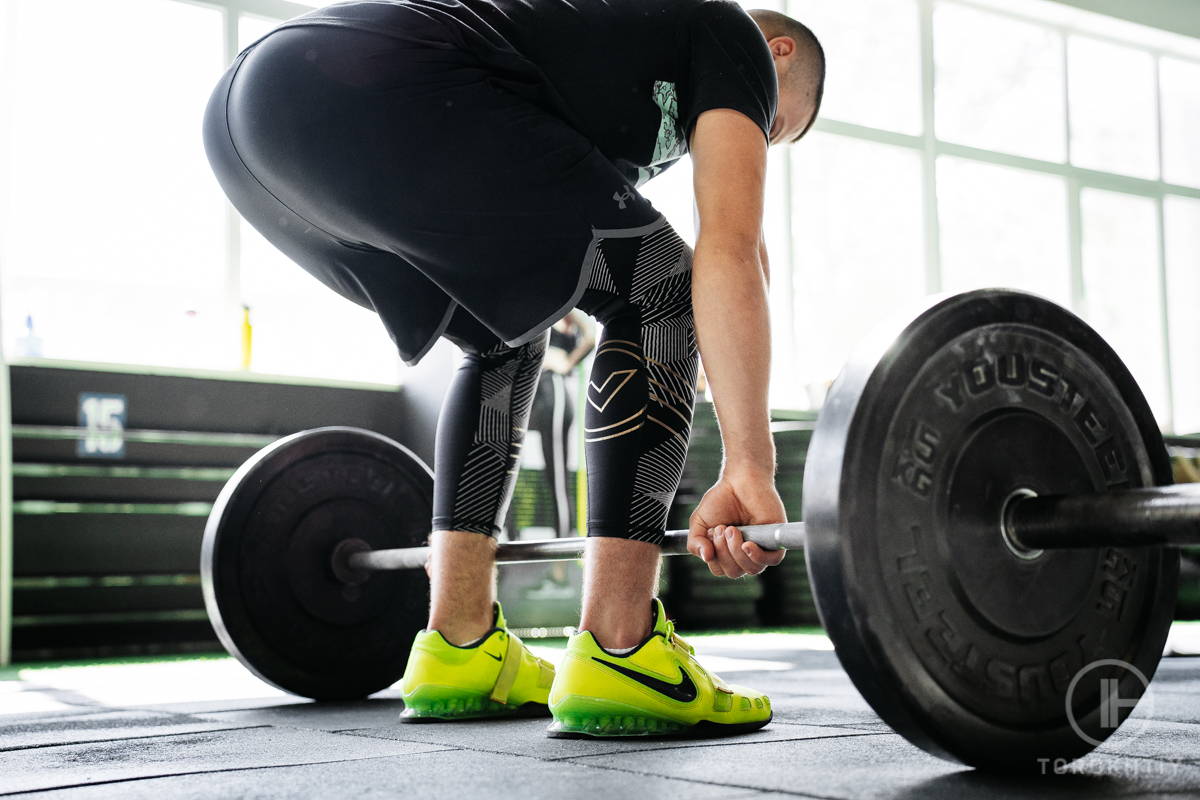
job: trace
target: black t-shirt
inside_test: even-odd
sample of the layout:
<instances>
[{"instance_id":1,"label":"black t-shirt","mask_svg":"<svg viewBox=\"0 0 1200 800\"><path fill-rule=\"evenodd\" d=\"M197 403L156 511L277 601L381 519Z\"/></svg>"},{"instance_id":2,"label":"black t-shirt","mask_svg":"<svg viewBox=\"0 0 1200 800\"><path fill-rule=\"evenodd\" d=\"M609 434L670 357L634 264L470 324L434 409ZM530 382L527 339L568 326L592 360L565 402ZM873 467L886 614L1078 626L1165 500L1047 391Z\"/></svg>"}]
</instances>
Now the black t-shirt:
<instances>
[{"instance_id":1,"label":"black t-shirt","mask_svg":"<svg viewBox=\"0 0 1200 800\"><path fill-rule=\"evenodd\" d=\"M375 0L339 4L311 12L305 18L337 18L345 24L384 30L404 24L394 6L416 7L445 23L467 48L494 71L496 82L557 114L590 139L633 185L642 184L685 154L698 115L713 108L730 108L747 115L767 136L778 105L776 75L765 39L749 15L731 0Z\"/></svg>"}]
</instances>

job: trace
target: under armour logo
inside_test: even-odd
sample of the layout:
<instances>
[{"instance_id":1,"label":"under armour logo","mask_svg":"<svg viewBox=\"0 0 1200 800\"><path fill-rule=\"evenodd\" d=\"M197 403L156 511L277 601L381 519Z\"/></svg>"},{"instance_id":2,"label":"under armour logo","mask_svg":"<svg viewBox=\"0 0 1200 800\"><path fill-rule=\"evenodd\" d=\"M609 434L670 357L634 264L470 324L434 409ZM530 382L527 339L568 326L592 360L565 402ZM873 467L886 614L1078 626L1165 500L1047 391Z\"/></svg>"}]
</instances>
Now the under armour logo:
<instances>
[{"instance_id":1,"label":"under armour logo","mask_svg":"<svg viewBox=\"0 0 1200 800\"><path fill-rule=\"evenodd\" d=\"M620 209L626 209L626 200L630 200L635 196L631 186L626 185L624 193L614 192L612 197L618 204Z\"/></svg>"}]
</instances>

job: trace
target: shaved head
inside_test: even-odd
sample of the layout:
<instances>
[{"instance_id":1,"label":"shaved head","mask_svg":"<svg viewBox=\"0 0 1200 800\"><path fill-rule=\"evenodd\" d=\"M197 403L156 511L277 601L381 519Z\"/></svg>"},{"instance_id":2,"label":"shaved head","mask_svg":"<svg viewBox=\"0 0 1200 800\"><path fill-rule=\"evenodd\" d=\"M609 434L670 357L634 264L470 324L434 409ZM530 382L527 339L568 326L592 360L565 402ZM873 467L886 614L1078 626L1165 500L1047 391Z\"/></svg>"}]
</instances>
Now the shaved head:
<instances>
[{"instance_id":1,"label":"shaved head","mask_svg":"<svg viewBox=\"0 0 1200 800\"><path fill-rule=\"evenodd\" d=\"M751 9L748 13L761 30L776 60L781 94L787 94L796 102L805 104L812 109L811 119L800 134L805 133L815 119L821 103L825 79L826 63L824 51L818 39L810 29L799 21L776 11L764 9ZM794 50L782 51L771 41L785 37L794 43Z\"/></svg>"}]
</instances>

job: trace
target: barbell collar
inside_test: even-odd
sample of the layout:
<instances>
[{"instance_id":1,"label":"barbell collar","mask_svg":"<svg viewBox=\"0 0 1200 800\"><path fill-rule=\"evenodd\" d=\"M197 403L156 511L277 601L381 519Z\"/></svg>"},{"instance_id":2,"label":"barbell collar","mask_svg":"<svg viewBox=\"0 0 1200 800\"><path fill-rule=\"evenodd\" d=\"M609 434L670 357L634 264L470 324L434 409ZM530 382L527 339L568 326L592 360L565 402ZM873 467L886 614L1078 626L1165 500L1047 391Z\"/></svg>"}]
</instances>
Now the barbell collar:
<instances>
[{"instance_id":1,"label":"barbell collar","mask_svg":"<svg viewBox=\"0 0 1200 800\"><path fill-rule=\"evenodd\" d=\"M500 543L496 552L496 561L502 563L527 563L578 559L583 556L587 539L583 537L563 538ZM432 550L428 546L352 553L348 558L350 567L359 570L397 570L423 568ZM805 533L804 523L783 523L781 524L744 526L739 528L747 541L755 542L765 549L803 549ZM667 531L662 547L663 555L687 555L687 531Z\"/></svg>"},{"instance_id":2,"label":"barbell collar","mask_svg":"<svg viewBox=\"0 0 1200 800\"><path fill-rule=\"evenodd\" d=\"M1200 484L1183 484L1084 495L1034 496L1023 498L1012 503L1003 522L1012 538L1020 545L1031 550L1107 547L1200 545Z\"/></svg>"}]
</instances>

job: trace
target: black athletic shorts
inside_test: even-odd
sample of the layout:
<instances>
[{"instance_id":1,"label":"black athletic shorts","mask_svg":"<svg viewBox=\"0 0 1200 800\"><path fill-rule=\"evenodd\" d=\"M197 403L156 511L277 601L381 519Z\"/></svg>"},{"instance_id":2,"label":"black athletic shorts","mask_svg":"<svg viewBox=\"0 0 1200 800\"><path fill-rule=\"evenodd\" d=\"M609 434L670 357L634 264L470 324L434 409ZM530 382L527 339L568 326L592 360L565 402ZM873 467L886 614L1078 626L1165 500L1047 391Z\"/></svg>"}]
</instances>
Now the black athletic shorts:
<instances>
[{"instance_id":1,"label":"black athletic shorts","mask_svg":"<svg viewBox=\"0 0 1200 800\"><path fill-rule=\"evenodd\" d=\"M442 334L479 322L510 347L530 342L577 304L588 283L600 238L654 223L660 216L590 141L559 118L518 94L514 76L484 65L457 43L450 28L412 7L408 24L384 31L306 22L286 23L241 52L213 92L204 119L204 146L222 187L238 211L277 248L338 293L379 313L406 363L416 363Z\"/></svg>"}]
</instances>

